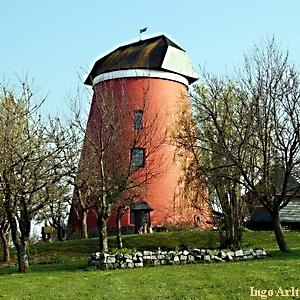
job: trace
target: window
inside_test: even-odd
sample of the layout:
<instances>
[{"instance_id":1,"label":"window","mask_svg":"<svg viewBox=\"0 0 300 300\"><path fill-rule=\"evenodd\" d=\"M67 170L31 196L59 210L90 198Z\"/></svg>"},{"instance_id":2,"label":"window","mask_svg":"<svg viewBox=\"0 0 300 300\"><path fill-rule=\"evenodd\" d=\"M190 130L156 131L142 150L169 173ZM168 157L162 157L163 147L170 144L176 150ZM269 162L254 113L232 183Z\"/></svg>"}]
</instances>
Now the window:
<instances>
[{"instance_id":1,"label":"window","mask_svg":"<svg viewBox=\"0 0 300 300\"><path fill-rule=\"evenodd\" d=\"M136 167L144 167L145 155L145 149L143 148L133 148L131 152L131 166Z\"/></svg>"},{"instance_id":2,"label":"window","mask_svg":"<svg viewBox=\"0 0 300 300\"><path fill-rule=\"evenodd\" d=\"M143 116L143 111L141 110L135 110L134 113L134 129L141 129L143 128L143 124L142 120Z\"/></svg>"}]
</instances>

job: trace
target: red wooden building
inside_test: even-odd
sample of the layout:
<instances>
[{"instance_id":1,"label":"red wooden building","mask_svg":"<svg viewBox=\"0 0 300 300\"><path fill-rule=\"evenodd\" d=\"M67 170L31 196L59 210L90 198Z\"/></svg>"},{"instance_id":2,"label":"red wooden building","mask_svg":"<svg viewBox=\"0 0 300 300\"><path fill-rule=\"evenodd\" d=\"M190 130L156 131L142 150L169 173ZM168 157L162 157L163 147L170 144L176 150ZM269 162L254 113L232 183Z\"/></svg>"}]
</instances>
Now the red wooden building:
<instances>
[{"instance_id":1,"label":"red wooden building","mask_svg":"<svg viewBox=\"0 0 300 300\"><path fill-rule=\"evenodd\" d=\"M175 148L172 144L170 133L180 100L184 98L188 100L188 86L199 78L194 69L186 52L170 38L162 34L154 37L119 46L114 50L97 60L84 83L93 87L93 98L86 130L96 145L99 138L100 126L105 122L103 106L104 104L114 119L123 120L117 125L110 125L118 134L114 140L118 140L120 152L111 146L107 159L114 162L114 167L117 168L116 163L120 161L128 163L139 170L132 176L132 182L143 182L139 188L139 193L135 200L143 200L136 204L132 205L130 210L122 217L122 228L134 228L136 220L140 217L139 210L145 213L141 220L152 224L152 226L187 223L194 227L195 218L201 221L201 227L205 229L210 228L211 220L210 211L208 206L200 215L199 211L195 211L183 198L178 180L182 172L182 167L178 161L174 160ZM84 146L81 158L81 164L90 164L86 169L92 175L99 166L96 162L91 162L91 156ZM88 228L96 227L96 213L91 209L88 214ZM78 228L79 224L75 213L71 210L70 219L73 229ZM115 213L113 210L108 222L109 229L115 227ZM138 131L139 141L134 144L132 142ZM147 208L144 212L142 203Z\"/></svg>"}]
</instances>

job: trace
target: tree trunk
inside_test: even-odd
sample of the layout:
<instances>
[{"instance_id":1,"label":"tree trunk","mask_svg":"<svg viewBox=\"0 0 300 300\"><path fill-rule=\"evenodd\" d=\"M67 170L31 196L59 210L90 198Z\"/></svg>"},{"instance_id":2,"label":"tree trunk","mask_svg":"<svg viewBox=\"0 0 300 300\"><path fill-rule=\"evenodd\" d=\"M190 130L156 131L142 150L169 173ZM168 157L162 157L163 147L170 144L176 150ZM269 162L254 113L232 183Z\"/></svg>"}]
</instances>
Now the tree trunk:
<instances>
[{"instance_id":1,"label":"tree trunk","mask_svg":"<svg viewBox=\"0 0 300 300\"><path fill-rule=\"evenodd\" d=\"M108 249L107 229L107 219L105 219L102 215L98 213L98 218L97 222L99 233L99 251L102 252L106 252Z\"/></svg>"},{"instance_id":2,"label":"tree trunk","mask_svg":"<svg viewBox=\"0 0 300 300\"><path fill-rule=\"evenodd\" d=\"M10 254L8 240L6 234L7 234L5 228L1 227L0 233L3 245L3 261L5 262L9 262L10 260Z\"/></svg>"},{"instance_id":3,"label":"tree trunk","mask_svg":"<svg viewBox=\"0 0 300 300\"><path fill-rule=\"evenodd\" d=\"M230 189L230 194L226 194L222 196L218 192L220 201L221 201L223 214L220 220L218 228L219 233L220 245L221 248L235 248L239 249L241 247L244 227L244 202L240 199L236 193L236 186Z\"/></svg>"},{"instance_id":4,"label":"tree trunk","mask_svg":"<svg viewBox=\"0 0 300 300\"><path fill-rule=\"evenodd\" d=\"M289 248L285 238L283 232L281 225L279 214L279 209L278 211L274 209L274 210L270 212L273 228L275 234L276 240L280 250L284 252L290 252L290 248Z\"/></svg>"},{"instance_id":5,"label":"tree trunk","mask_svg":"<svg viewBox=\"0 0 300 300\"><path fill-rule=\"evenodd\" d=\"M121 231L121 215L122 217L121 211L122 207L118 207L117 209L116 226L117 243L117 245L118 249L122 249L123 247L123 243Z\"/></svg>"},{"instance_id":6,"label":"tree trunk","mask_svg":"<svg viewBox=\"0 0 300 300\"><path fill-rule=\"evenodd\" d=\"M30 228L28 228L29 223L28 225L27 223L27 230L23 232L20 234L18 230L18 226L16 221L13 217L10 221L12 237L13 242L16 248L18 256L18 260L19 272L25 273L25 272L29 271L29 264L27 252L27 242L29 238Z\"/></svg>"},{"instance_id":7,"label":"tree trunk","mask_svg":"<svg viewBox=\"0 0 300 300\"><path fill-rule=\"evenodd\" d=\"M19 272L25 273L25 272L29 271L29 264L27 252L27 241L22 241L22 242L18 244L17 249L18 254L18 258Z\"/></svg>"},{"instance_id":8,"label":"tree trunk","mask_svg":"<svg viewBox=\"0 0 300 300\"><path fill-rule=\"evenodd\" d=\"M7 215L11 230L12 240L14 244L17 251L18 256L18 260L19 272L25 273L25 272L29 271L29 264L27 252L27 243L29 239L30 232L31 226L31 221L30 219L20 218L18 224L15 215L12 211L9 206L9 205L8 201L5 205Z\"/></svg>"},{"instance_id":9,"label":"tree trunk","mask_svg":"<svg viewBox=\"0 0 300 300\"><path fill-rule=\"evenodd\" d=\"M81 238L84 239L88 239L88 233L87 220L88 210L82 210L81 227Z\"/></svg>"}]
</instances>

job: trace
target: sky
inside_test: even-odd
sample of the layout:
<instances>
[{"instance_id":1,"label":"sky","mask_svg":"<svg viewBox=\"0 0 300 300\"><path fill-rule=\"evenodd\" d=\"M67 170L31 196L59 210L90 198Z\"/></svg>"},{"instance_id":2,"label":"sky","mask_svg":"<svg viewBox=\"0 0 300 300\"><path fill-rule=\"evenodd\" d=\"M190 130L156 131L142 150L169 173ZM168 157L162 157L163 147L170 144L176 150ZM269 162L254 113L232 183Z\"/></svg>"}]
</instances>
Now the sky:
<instances>
[{"instance_id":1,"label":"sky","mask_svg":"<svg viewBox=\"0 0 300 300\"><path fill-rule=\"evenodd\" d=\"M63 114L67 109L68 96L75 92L82 77L96 58L121 43L140 38L140 28L147 27L147 31L142 35L142 39L158 33L165 33L178 43L188 54L196 70L204 66L210 71L216 73L224 73L235 65L242 65L244 52L246 53L263 38L273 35L284 51L289 50L290 57L296 64L300 65L300 0L153 0L149 1L125 0L54 0L50 1L30 0L0 0L0 82L5 82L13 86L17 81L17 77L22 78L26 73L30 79L34 79L34 86L41 88L39 94L47 97L45 112L52 114Z\"/></svg>"}]
</instances>

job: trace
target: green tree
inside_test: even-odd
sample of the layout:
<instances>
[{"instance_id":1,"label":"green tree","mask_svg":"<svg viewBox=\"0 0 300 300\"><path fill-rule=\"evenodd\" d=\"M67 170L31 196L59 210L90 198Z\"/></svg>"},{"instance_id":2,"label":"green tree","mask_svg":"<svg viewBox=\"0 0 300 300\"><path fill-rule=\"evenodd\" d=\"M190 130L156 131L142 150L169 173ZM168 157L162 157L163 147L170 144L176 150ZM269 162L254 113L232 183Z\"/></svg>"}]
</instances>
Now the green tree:
<instances>
[{"instance_id":1,"label":"green tree","mask_svg":"<svg viewBox=\"0 0 300 300\"><path fill-rule=\"evenodd\" d=\"M47 186L47 193L49 196L50 201L40 210L34 220L36 224L49 224L53 228L55 228L57 232L57 236L58 240L62 241L66 239L67 220L69 215L71 194L70 186L65 180L61 180L55 184L51 187L51 191Z\"/></svg>"},{"instance_id":2,"label":"green tree","mask_svg":"<svg viewBox=\"0 0 300 300\"><path fill-rule=\"evenodd\" d=\"M4 207L0 205L0 234L2 242L3 248L3 260L4 262L8 262L10 261L10 257L9 244L7 235L9 231L10 227L7 218Z\"/></svg>"},{"instance_id":3,"label":"green tree","mask_svg":"<svg viewBox=\"0 0 300 300\"><path fill-rule=\"evenodd\" d=\"M64 165L64 148L71 146L68 136L68 129L59 126L60 122L56 119L48 122L43 121L38 111L44 100L37 99L38 93L25 77L25 81L20 80L20 89L10 89L5 85L1 85L0 103L1 101L0 112L1 131L0 136L1 143L0 150L0 181L1 205L4 209L11 229L12 239L18 254L18 263L20 272L26 272L29 268L27 252L27 248L32 222L39 212L49 203L53 200L49 193L52 189L54 184L58 183L65 174Z\"/></svg>"},{"instance_id":4,"label":"green tree","mask_svg":"<svg viewBox=\"0 0 300 300\"><path fill-rule=\"evenodd\" d=\"M241 172L231 163L231 158L243 146L237 134L240 127L245 125L246 119L240 119L236 111L242 93L231 83L203 72L202 81L196 84L190 96L193 116L190 111L190 104L184 99L178 110L176 125L173 131L173 136L177 149L177 156L181 157L181 162L183 166L183 171L181 179L187 199L192 199L192 205L197 209L202 210L204 204L210 204L213 209L217 208L221 209L221 217L215 216L214 221L219 234L220 246L224 248L241 247L246 211L246 203L241 194ZM226 152L223 148L223 141L229 141ZM233 119L237 120L232 124Z\"/></svg>"}]
</instances>

